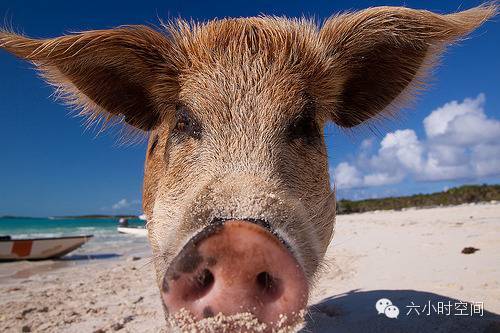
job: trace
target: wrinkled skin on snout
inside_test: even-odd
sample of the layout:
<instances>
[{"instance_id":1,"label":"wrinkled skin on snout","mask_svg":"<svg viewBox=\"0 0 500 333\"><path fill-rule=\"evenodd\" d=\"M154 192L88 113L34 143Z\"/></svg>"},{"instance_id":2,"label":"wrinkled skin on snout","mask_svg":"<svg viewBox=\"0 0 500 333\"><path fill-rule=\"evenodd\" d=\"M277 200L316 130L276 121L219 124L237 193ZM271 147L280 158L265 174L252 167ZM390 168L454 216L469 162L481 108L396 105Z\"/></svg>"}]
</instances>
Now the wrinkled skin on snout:
<instances>
[{"instance_id":1,"label":"wrinkled skin on snout","mask_svg":"<svg viewBox=\"0 0 500 333\"><path fill-rule=\"evenodd\" d=\"M218 20L202 24L172 23L160 31L142 25L92 31L50 39L32 39L9 32L0 32L0 47L33 63L45 78L56 87L61 96L91 119L122 120L130 126L149 135L145 166L143 202L158 284L167 317L185 308L198 320L220 313L230 315L248 311L271 329L284 314L290 325L307 302L309 292L333 234L335 217L335 199L329 179L324 129L328 121L346 129L392 115L424 81L425 75L447 45L467 34L497 12L494 4L448 15L396 7L379 7L332 17L319 27L313 21L266 17Z\"/></svg>"}]
</instances>

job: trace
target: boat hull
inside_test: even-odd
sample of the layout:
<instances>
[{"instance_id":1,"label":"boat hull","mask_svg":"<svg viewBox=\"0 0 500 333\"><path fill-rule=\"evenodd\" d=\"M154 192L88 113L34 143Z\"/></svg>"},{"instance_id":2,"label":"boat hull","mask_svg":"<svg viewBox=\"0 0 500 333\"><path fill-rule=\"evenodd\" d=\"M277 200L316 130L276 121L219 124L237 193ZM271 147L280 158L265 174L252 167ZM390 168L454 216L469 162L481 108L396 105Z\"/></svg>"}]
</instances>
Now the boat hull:
<instances>
[{"instance_id":1,"label":"boat hull","mask_svg":"<svg viewBox=\"0 0 500 333\"><path fill-rule=\"evenodd\" d=\"M64 237L44 238L0 240L0 261L26 260L40 260L60 257L80 247L93 237L93 235L86 235L84 236L72 236Z\"/></svg>"},{"instance_id":2,"label":"boat hull","mask_svg":"<svg viewBox=\"0 0 500 333\"><path fill-rule=\"evenodd\" d=\"M146 237L148 235L147 230L148 229L142 228L123 227L119 227L117 228L118 232L125 234L129 234L133 235Z\"/></svg>"}]
</instances>

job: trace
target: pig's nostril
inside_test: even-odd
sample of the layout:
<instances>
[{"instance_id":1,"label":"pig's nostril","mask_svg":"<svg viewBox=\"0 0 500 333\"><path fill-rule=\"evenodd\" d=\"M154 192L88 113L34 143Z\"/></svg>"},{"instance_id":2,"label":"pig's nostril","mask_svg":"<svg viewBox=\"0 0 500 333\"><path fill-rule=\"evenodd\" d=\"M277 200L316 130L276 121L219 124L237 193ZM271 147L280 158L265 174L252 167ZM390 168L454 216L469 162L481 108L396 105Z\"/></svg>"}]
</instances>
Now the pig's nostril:
<instances>
[{"instance_id":1,"label":"pig's nostril","mask_svg":"<svg viewBox=\"0 0 500 333\"><path fill-rule=\"evenodd\" d=\"M190 287L186 289L186 293L182 296L185 301L194 301L199 299L208 294L214 284L214 275L209 269L205 269L199 273L199 274L192 278L191 283L189 283Z\"/></svg>"},{"instance_id":2,"label":"pig's nostril","mask_svg":"<svg viewBox=\"0 0 500 333\"><path fill-rule=\"evenodd\" d=\"M210 270L206 269L205 269L197 276L196 281L196 288L198 296L200 297L204 295L210 290L214 283L214 276Z\"/></svg>"},{"instance_id":3,"label":"pig's nostril","mask_svg":"<svg viewBox=\"0 0 500 333\"><path fill-rule=\"evenodd\" d=\"M277 287L273 277L267 272L262 272L257 275L256 280L258 285L260 289L264 290L266 293L273 292L276 288Z\"/></svg>"},{"instance_id":4,"label":"pig's nostril","mask_svg":"<svg viewBox=\"0 0 500 333\"><path fill-rule=\"evenodd\" d=\"M205 269L200 273L202 274L198 275L197 280L198 287L200 290L204 290L208 291L212 286L214 282L214 277L212 273L212 272L207 269Z\"/></svg>"},{"instance_id":5,"label":"pig's nostril","mask_svg":"<svg viewBox=\"0 0 500 333\"><path fill-rule=\"evenodd\" d=\"M256 282L258 287L263 293L268 300L269 301L273 301L280 297L281 293L281 281L273 276L269 273L264 271L260 273L256 276Z\"/></svg>"}]
</instances>

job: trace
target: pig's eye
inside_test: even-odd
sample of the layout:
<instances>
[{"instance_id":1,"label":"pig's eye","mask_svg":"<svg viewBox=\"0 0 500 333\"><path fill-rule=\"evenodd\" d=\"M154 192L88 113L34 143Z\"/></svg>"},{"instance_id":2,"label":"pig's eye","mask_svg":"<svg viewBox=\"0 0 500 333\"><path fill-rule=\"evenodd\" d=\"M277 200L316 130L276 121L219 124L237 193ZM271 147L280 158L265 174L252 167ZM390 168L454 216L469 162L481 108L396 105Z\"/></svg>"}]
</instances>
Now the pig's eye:
<instances>
[{"instance_id":1,"label":"pig's eye","mask_svg":"<svg viewBox=\"0 0 500 333\"><path fill-rule=\"evenodd\" d=\"M176 108L176 123L174 128L174 132L181 134L187 135L196 139L200 139L201 135L201 128L198 123L189 113L188 109L182 105L178 105Z\"/></svg>"},{"instance_id":2,"label":"pig's eye","mask_svg":"<svg viewBox=\"0 0 500 333\"><path fill-rule=\"evenodd\" d=\"M319 128L316 121L313 116L309 114L305 114L299 118L294 121L291 125L289 129L289 135L291 140L295 140L299 139L304 141L309 144L313 143L315 140L319 138L320 134Z\"/></svg>"}]
</instances>

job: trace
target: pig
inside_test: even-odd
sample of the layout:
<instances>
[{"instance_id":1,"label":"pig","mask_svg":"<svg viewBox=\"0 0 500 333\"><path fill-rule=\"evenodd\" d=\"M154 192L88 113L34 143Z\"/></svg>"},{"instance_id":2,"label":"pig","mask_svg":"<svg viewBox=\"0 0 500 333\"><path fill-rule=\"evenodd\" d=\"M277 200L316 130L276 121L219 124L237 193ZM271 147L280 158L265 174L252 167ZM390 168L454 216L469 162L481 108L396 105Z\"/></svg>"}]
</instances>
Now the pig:
<instances>
[{"instance_id":1,"label":"pig","mask_svg":"<svg viewBox=\"0 0 500 333\"><path fill-rule=\"evenodd\" d=\"M158 286L167 319L185 310L197 321L220 314L230 316L249 312L269 331L276 329L278 323L292 324L299 320L334 232L335 218L335 190L330 182L324 135L325 124L331 122L342 128L350 128L390 118L422 88L428 73L448 45L461 39L498 12L496 4L487 4L469 10L447 15L399 7L378 7L333 16L319 25L312 20L263 16L247 18L225 19L197 23L180 20L164 24L159 28L143 26L123 26L112 29L89 31L45 39L32 39L6 30L0 31L0 48L33 63L47 81L55 87L57 95L93 122L120 123L148 135L143 192L143 204Z\"/></svg>"}]
</instances>

